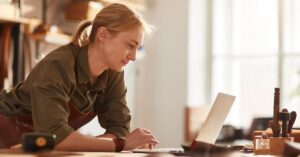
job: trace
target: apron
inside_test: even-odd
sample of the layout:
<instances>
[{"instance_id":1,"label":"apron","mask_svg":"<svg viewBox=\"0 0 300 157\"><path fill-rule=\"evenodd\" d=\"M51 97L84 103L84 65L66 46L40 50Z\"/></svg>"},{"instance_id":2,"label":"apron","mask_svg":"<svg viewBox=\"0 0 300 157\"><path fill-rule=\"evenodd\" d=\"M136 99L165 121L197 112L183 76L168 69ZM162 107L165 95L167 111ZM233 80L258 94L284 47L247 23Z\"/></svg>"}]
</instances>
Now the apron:
<instances>
[{"instance_id":1,"label":"apron","mask_svg":"<svg viewBox=\"0 0 300 157\"><path fill-rule=\"evenodd\" d=\"M21 143L22 134L35 131L34 130L33 126L32 117L30 116L7 116L0 114L0 148L9 148L14 145ZM70 111L70 115L68 121L70 126L75 130L79 129L81 127L86 124L93 119L96 115L94 112L91 112L84 114L78 111L77 107L76 109L70 102L69 107Z\"/></svg>"}]
</instances>

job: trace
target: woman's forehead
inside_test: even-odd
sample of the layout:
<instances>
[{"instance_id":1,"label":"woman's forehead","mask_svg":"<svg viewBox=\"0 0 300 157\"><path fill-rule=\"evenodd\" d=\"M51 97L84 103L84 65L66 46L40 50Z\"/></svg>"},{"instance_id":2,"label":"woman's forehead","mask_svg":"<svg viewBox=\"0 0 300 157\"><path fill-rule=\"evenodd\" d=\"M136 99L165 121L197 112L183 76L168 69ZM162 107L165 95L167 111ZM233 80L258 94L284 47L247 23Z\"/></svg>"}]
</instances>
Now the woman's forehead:
<instances>
[{"instance_id":1,"label":"woman's forehead","mask_svg":"<svg viewBox=\"0 0 300 157\"><path fill-rule=\"evenodd\" d=\"M135 28L137 29L128 30L130 31L119 32L118 36L121 36L119 37L124 38L128 40L137 42L138 46L139 44L139 47L142 42L144 37L144 33L142 29L141 29Z\"/></svg>"}]
</instances>

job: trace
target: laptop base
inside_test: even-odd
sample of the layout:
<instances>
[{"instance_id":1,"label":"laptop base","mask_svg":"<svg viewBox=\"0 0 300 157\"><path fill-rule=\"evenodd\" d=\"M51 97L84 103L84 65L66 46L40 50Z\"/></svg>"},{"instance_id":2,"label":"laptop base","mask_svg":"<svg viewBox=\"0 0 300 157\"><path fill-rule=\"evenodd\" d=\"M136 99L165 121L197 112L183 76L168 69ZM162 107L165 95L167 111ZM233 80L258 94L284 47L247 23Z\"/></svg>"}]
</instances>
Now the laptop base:
<instances>
[{"instance_id":1,"label":"laptop base","mask_svg":"<svg viewBox=\"0 0 300 157\"><path fill-rule=\"evenodd\" d=\"M227 153L235 151L240 151L244 149L244 147L242 146L218 145L206 143L204 142L194 141L189 145L182 145L182 148L167 148L147 149L138 149L131 151L134 153L145 153L149 154L156 153L168 153L173 154L177 156L191 156L203 154L210 154Z\"/></svg>"}]
</instances>

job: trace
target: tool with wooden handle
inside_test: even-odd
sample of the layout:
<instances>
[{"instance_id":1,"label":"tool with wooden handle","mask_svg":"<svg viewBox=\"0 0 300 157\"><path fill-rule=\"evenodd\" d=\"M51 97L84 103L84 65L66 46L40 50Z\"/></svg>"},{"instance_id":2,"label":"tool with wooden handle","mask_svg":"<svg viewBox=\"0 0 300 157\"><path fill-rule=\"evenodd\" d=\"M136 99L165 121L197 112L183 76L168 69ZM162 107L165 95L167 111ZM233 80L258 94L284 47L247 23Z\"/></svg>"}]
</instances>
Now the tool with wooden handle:
<instances>
[{"instance_id":1,"label":"tool with wooden handle","mask_svg":"<svg viewBox=\"0 0 300 157\"><path fill-rule=\"evenodd\" d=\"M279 119L282 123L282 130L281 128L282 132L282 137L289 137L287 136L288 134L288 123L290 119L290 114L287 110L283 110L283 111L279 113L278 117Z\"/></svg>"},{"instance_id":2,"label":"tool with wooden handle","mask_svg":"<svg viewBox=\"0 0 300 157\"><path fill-rule=\"evenodd\" d=\"M288 133L290 134L292 131L293 126L295 122L297 115L298 114L294 111L293 110L290 114L290 118L288 126Z\"/></svg>"},{"instance_id":3,"label":"tool with wooden handle","mask_svg":"<svg viewBox=\"0 0 300 157\"><path fill-rule=\"evenodd\" d=\"M272 128L271 128L273 133L273 137L279 137L280 132L279 123L278 116L280 108L280 90L279 88L275 88L274 99L274 103L273 118L273 123Z\"/></svg>"}]
</instances>

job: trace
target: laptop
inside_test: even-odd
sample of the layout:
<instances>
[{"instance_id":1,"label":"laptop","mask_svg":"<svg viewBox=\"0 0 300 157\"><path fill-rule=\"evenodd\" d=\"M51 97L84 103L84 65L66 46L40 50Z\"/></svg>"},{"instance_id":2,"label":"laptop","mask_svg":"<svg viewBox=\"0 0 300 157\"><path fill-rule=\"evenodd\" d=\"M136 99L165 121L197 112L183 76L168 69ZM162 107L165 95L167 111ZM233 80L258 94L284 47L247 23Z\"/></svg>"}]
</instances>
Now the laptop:
<instances>
[{"instance_id":1,"label":"laptop","mask_svg":"<svg viewBox=\"0 0 300 157\"><path fill-rule=\"evenodd\" d=\"M218 94L214 102L206 119L199 131L196 139L194 140L196 141L210 144L214 144L222 128L224 122L228 114L232 107L233 103L235 99L235 96L223 93L218 93ZM184 152L184 148L157 148L153 149L136 149L131 152L140 153L179 153Z\"/></svg>"}]
</instances>

